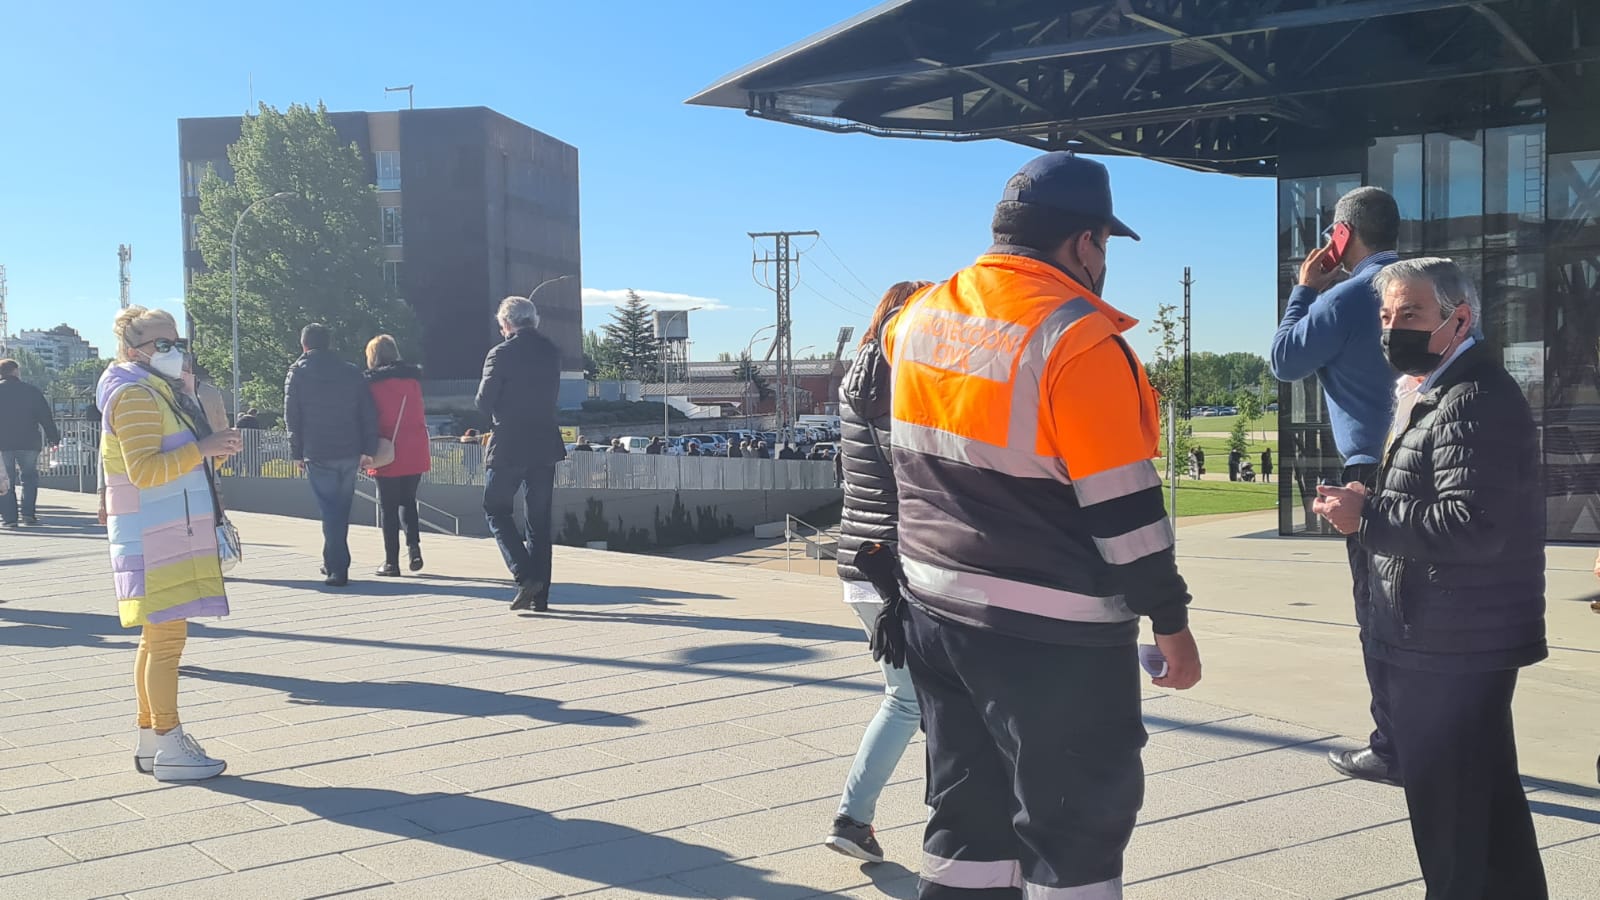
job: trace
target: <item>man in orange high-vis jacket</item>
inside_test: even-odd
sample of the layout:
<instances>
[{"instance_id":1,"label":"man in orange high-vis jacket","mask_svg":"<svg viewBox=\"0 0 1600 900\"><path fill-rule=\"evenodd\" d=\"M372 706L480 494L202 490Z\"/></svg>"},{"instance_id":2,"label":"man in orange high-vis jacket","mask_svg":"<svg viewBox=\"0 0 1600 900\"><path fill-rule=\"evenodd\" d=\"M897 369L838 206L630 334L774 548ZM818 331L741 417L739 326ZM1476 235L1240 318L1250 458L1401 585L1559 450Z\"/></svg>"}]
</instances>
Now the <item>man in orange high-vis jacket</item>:
<instances>
[{"instance_id":1,"label":"man in orange high-vis jacket","mask_svg":"<svg viewBox=\"0 0 1600 900\"><path fill-rule=\"evenodd\" d=\"M1200 680L1199 653L1187 627L1188 590L1175 565L1174 540L1152 459L1158 453L1158 403L1141 364L1120 335L1137 323L1100 299L1109 236L1138 237L1113 215L1108 173L1100 164L1062 152L1036 158L1009 181L993 221L996 245L972 265L909 302L887 333L886 352L893 365L893 456L900 497L900 553L912 601L906 614L907 658L927 733L929 820L925 837L921 898L1095 900L1121 897L1122 860L1143 796L1141 693L1137 647L1140 616L1148 616L1168 668L1156 685L1184 690Z\"/></svg>"}]
</instances>

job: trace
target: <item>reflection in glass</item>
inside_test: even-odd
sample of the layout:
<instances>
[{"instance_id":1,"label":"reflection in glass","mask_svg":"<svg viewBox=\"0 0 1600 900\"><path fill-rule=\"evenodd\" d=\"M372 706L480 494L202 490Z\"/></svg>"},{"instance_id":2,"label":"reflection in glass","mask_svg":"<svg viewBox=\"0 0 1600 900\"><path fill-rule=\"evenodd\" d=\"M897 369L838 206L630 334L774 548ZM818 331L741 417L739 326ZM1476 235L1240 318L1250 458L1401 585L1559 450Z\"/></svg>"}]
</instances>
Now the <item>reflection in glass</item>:
<instances>
[{"instance_id":1,"label":"reflection in glass","mask_svg":"<svg viewBox=\"0 0 1600 900\"><path fill-rule=\"evenodd\" d=\"M1279 260L1291 260L1298 263L1319 245L1320 233L1333 222L1333 212L1339 198L1361 184L1359 175L1348 174L1295 179L1282 179L1279 183Z\"/></svg>"},{"instance_id":2,"label":"reflection in glass","mask_svg":"<svg viewBox=\"0 0 1600 900\"><path fill-rule=\"evenodd\" d=\"M1483 234L1483 172L1484 158L1481 132L1473 131L1466 138L1445 132L1426 135L1425 198L1425 246L1431 250L1480 248Z\"/></svg>"},{"instance_id":3,"label":"reflection in glass","mask_svg":"<svg viewBox=\"0 0 1600 900\"><path fill-rule=\"evenodd\" d=\"M1423 140L1419 135L1377 138L1368 152L1368 184L1385 189L1395 197L1401 217L1401 225L1398 249L1402 254L1414 253L1422 248L1423 192Z\"/></svg>"},{"instance_id":4,"label":"reflection in glass","mask_svg":"<svg viewBox=\"0 0 1600 900\"><path fill-rule=\"evenodd\" d=\"M1485 137L1485 214L1484 223L1485 241L1488 246L1535 246L1541 243L1545 204L1545 130L1543 125L1527 125L1488 130Z\"/></svg>"},{"instance_id":5,"label":"reflection in glass","mask_svg":"<svg viewBox=\"0 0 1600 900\"><path fill-rule=\"evenodd\" d=\"M1509 372L1521 386L1537 421L1541 419L1544 402L1544 303L1543 286L1545 259L1543 253L1491 253L1484 258L1481 288L1483 318L1482 325L1486 340L1496 351Z\"/></svg>"}]
</instances>

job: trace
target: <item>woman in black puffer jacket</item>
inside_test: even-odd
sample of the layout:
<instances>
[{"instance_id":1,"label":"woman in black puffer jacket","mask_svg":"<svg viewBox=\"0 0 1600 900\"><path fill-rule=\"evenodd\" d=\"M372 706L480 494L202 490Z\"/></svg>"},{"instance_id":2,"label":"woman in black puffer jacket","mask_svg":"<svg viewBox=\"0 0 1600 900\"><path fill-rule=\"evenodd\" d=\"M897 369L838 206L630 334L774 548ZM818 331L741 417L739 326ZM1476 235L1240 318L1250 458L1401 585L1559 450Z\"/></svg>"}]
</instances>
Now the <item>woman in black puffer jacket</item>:
<instances>
[{"instance_id":1,"label":"woman in black puffer jacket","mask_svg":"<svg viewBox=\"0 0 1600 900\"><path fill-rule=\"evenodd\" d=\"M892 375L881 350L883 329L911 296L930 285L926 282L898 282L881 299L840 391L841 438L839 447L844 499L837 562L846 602L856 611L870 637L881 605L880 598L854 561L863 545L876 542L892 547L897 541L898 499L889 451ZM920 725L920 711L908 670L882 663L887 695L864 735L844 788L840 807L825 845L841 853L870 862L883 862L883 853L871 826L879 795Z\"/></svg>"}]
</instances>

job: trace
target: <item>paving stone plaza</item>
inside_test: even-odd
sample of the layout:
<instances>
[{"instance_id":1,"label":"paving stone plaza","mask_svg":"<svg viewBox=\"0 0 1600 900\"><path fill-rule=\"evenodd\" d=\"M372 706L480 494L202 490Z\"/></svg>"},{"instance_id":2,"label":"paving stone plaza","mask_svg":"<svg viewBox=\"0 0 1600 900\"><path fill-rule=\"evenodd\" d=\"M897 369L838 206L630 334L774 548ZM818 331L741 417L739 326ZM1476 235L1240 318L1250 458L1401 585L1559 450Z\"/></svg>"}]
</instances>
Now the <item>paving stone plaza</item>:
<instances>
[{"instance_id":1,"label":"paving stone plaza","mask_svg":"<svg viewBox=\"0 0 1600 900\"><path fill-rule=\"evenodd\" d=\"M866 867L820 848L862 730L879 702L879 676L835 581L814 574L558 548L552 613L512 615L499 557L489 540L427 536L424 576L359 582L335 593L316 579L315 523L239 514L250 556L230 579L231 617L193 622L181 682L184 724L230 767L214 781L172 786L132 770L134 633L117 626L104 536L93 524L90 498L46 491L43 528L0 536L0 898L35 898L584 897L914 897L923 817L921 743L913 744L880 804L877 825L890 861ZM1358 745L1365 711L1341 545L1273 538L1269 514L1179 526L1181 563L1196 595L1194 620L1207 680L1181 696L1151 688L1145 697L1147 796L1126 864L1128 898L1423 897L1400 791L1341 779L1322 761L1327 749ZM1526 672L1516 705L1522 760L1554 897L1600 897L1600 792L1593 789L1600 717L1600 619L1587 609L1593 548L1553 548L1550 555L1552 659ZM354 529L358 574L378 562L375 530Z\"/></svg>"}]
</instances>

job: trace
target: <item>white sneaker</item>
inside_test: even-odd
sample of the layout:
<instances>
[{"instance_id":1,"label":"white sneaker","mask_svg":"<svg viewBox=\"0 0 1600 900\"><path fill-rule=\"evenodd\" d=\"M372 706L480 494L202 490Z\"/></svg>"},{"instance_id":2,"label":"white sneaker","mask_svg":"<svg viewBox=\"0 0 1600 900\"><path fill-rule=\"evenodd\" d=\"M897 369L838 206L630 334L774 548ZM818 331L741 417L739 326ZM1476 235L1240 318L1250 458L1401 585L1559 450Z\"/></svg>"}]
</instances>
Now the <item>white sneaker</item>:
<instances>
[{"instance_id":1,"label":"white sneaker","mask_svg":"<svg viewBox=\"0 0 1600 900\"><path fill-rule=\"evenodd\" d=\"M158 781L191 781L208 779L221 774L226 768L226 762L209 757L194 738L185 734L181 726L157 738L158 746L154 761L153 774Z\"/></svg>"},{"instance_id":2,"label":"white sneaker","mask_svg":"<svg viewBox=\"0 0 1600 900\"><path fill-rule=\"evenodd\" d=\"M142 774L152 774L158 745L158 737L152 728L139 728L134 759L136 771Z\"/></svg>"}]
</instances>

